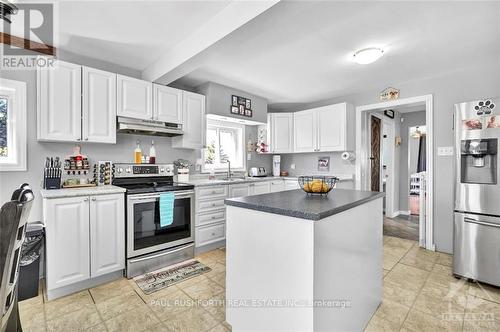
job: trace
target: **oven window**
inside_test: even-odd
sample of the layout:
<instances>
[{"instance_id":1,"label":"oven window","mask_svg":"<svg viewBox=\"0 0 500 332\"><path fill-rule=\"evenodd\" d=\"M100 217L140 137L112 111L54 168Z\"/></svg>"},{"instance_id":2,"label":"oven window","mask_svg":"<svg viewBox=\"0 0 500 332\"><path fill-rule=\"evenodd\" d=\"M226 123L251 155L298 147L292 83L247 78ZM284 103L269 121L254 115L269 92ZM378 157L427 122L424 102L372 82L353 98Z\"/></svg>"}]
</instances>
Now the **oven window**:
<instances>
[{"instance_id":1,"label":"oven window","mask_svg":"<svg viewBox=\"0 0 500 332\"><path fill-rule=\"evenodd\" d=\"M134 222L134 250L138 250L164 244L191 236L191 205L191 198L176 198L174 202L174 211L173 224L161 228L160 223L159 200L142 203L135 203L133 211L134 215L133 224Z\"/></svg>"}]
</instances>

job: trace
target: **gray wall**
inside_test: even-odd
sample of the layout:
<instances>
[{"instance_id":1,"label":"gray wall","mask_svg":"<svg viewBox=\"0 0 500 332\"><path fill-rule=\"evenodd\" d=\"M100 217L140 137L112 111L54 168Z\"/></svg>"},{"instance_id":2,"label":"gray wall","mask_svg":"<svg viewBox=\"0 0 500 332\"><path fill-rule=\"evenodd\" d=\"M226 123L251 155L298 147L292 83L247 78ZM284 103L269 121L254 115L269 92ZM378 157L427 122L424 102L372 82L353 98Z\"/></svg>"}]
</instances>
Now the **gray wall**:
<instances>
[{"instance_id":1,"label":"gray wall","mask_svg":"<svg viewBox=\"0 0 500 332\"><path fill-rule=\"evenodd\" d=\"M453 221L453 188L454 184L453 171L454 164L452 156L437 156L437 147L444 146L453 146L454 138L452 127L453 113L453 104L460 102L500 96L500 58L494 63L474 63L466 65L455 71L441 74L421 80L409 80L405 82L394 82L391 86L401 89L400 98L404 98L428 94L432 94L434 98L434 113L433 117L434 133L434 186L433 190L434 196L434 240L437 250L452 253ZM343 96L305 105L299 105L295 108L291 105L287 105L286 109L280 109L280 105L271 105L272 111L292 111L321 106L341 102L348 102L358 106L379 102L378 97L379 91L386 87L380 87L380 89L353 95Z\"/></svg>"},{"instance_id":2,"label":"gray wall","mask_svg":"<svg viewBox=\"0 0 500 332\"><path fill-rule=\"evenodd\" d=\"M49 143L36 141L36 72L26 70L2 71L0 77L15 80L27 82L27 172L0 172L0 202L8 201L13 190L24 182L30 183L34 188L37 196L30 216L30 221L41 220L42 216L42 206L41 199L38 193L41 188L42 172L45 156L57 156L64 158L72 153L73 143ZM141 136L118 134L116 145L108 144L82 143L82 153L88 155L92 162L100 160L111 160L115 162L133 162L133 152L137 139L141 139L143 151L149 152L150 141L154 138L157 152L157 163L164 163L171 162L179 158L187 159L194 163L200 156L200 150L175 149L171 147L171 138ZM130 76L139 77L139 72L109 64L64 53L60 59ZM271 165L271 156L262 156L252 152L252 160L247 162L249 167L262 165L270 169ZM256 128L247 127L245 143L249 136L256 138L257 134Z\"/></svg>"},{"instance_id":3,"label":"gray wall","mask_svg":"<svg viewBox=\"0 0 500 332\"><path fill-rule=\"evenodd\" d=\"M425 111L417 111L419 112L402 113L401 116L404 122L400 122L400 128L401 144L399 148L400 152L399 165L400 163L399 182L399 204L399 211L409 211L409 182L408 161L410 144L412 144L411 151L415 153L415 143L417 153L418 155L418 140L409 137L409 127L425 125L426 117Z\"/></svg>"},{"instance_id":4,"label":"gray wall","mask_svg":"<svg viewBox=\"0 0 500 332\"><path fill-rule=\"evenodd\" d=\"M341 152L334 152L332 153L308 153L286 154L281 154L281 169L289 172L291 176L309 175L326 174L318 172L317 165L318 157L330 156L330 170L329 174L333 175L338 174L349 174L353 175L355 171L353 162L346 162L341 159ZM292 164L295 164L296 168L295 170L290 169Z\"/></svg>"},{"instance_id":5,"label":"gray wall","mask_svg":"<svg viewBox=\"0 0 500 332\"><path fill-rule=\"evenodd\" d=\"M206 108L207 114L214 114L259 122L263 123L267 123L267 100L261 97L249 94L243 91L235 89L215 83L210 82L197 87L196 91L206 96L207 104ZM253 113L253 117L249 117L232 114L230 112L231 101L232 95L235 95L246 98L251 100L251 106Z\"/></svg>"}]
</instances>

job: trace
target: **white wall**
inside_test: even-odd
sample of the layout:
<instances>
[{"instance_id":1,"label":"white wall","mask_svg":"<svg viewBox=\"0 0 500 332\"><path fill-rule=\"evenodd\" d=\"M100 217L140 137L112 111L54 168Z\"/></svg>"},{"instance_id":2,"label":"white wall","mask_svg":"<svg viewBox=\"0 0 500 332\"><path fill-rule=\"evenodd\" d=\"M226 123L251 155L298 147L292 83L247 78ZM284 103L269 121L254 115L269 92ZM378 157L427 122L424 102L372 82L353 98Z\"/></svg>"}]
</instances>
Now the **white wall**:
<instances>
[{"instance_id":1,"label":"white wall","mask_svg":"<svg viewBox=\"0 0 500 332\"><path fill-rule=\"evenodd\" d=\"M42 220L42 206L39 191L41 186L44 161L46 156L57 156L64 158L72 153L73 143L49 143L36 141L36 72L25 70L12 70L6 71L2 70L0 77L15 80L27 82L27 143L27 172L0 172L0 204L10 199L11 192L25 181L34 187L36 196L30 216L30 221ZM150 141L154 139L156 147L158 163L168 163L180 158L187 159L194 163L200 156L200 150L173 149L171 145L171 138L163 137L140 136L123 134L118 134L116 145L108 144L82 143L82 153L88 155L92 162L100 160L110 160L116 162L133 162L133 152L135 148L137 139L141 139L143 151L149 152ZM139 73L133 70L94 60L73 55L69 53L64 53L59 56L63 60L131 76L139 77ZM254 153L251 160L247 166L264 166L271 169L271 156L261 156ZM256 128L247 127L245 144L248 139L248 135L257 138Z\"/></svg>"},{"instance_id":2,"label":"white wall","mask_svg":"<svg viewBox=\"0 0 500 332\"><path fill-rule=\"evenodd\" d=\"M453 117L453 105L460 102L500 96L500 59L493 63L473 63L458 70L442 74L422 80L412 81L410 77L406 82L394 82L391 86L401 89L400 98L410 97L428 94L433 94L434 98L434 164L434 240L437 250L452 253L454 194L453 190L454 184L453 170L454 166L453 157L449 156L437 156L437 146L453 146L454 138L452 127ZM344 96L300 106L294 109L288 105L285 111L293 111L341 102L348 102L357 106L370 104L378 102L378 93L386 86L381 86L379 90ZM279 111L275 106L274 111Z\"/></svg>"}]
</instances>

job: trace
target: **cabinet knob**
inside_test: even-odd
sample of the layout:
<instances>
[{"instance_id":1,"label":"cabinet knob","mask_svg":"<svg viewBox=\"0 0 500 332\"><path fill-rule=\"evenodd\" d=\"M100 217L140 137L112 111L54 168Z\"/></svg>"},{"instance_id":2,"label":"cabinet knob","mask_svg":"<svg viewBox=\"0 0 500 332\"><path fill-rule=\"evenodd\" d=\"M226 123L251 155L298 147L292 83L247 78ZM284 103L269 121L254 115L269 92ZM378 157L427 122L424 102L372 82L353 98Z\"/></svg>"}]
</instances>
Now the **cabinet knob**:
<instances>
[{"instance_id":1,"label":"cabinet knob","mask_svg":"<svg viewBox=\"0 0 500 332\"><path fill-rule=\"evenodd\" d=\"M214 216L212 216L211 219L216 219L216 217Z\"/></svg>"},{"instance_id":2,"label":"cabinet knob","mask_svg":"<svg viewBox=\"0 0 500 332\"><path fill-rule=\"evenodd\" d=\"M213 233L210 235L215 236L216 235L215 232L211 232Z\"/></svg>"},{"instance_id":3,"label":"cabinet knob","mask_svg":"<svg viewBox=\"0 0 500 332\"><path fill-rule=\"evenodd\" d=\"M88 141L89 139L90 138L85 138L85 141Z\"/></svg>"},{"instance_id":4,"label":"cabinet knob","mask_svg":"<svg viewBox=\"0 0 500 332\"><path fill-rule=\"evenodd\" d=\"M85 203L86 202L90 200L88 198L84 198Z\"/></svg>"},{"instance_id":5,"label":"cabinet knob","mask_svg":"<svg viewBox=\"0 0 500 332\"><path fill-rule=\"evenodd\" d=\"M216 203L213 203L212 206L215 207L216 205Z\"/></svg>"},{"instance_id":6,"label":"cabinet knob","mask_svg":"<svg viewBox=\"0 0 500 332\"><path fill-rule=\"evenodd\" d=\"M212 190L212 194L216 194L216 193L215 189L213 192Z\"/></svg>"},{"instance_id":7,"label":"cabinet knob","mask_svg":"<svg viewBox=\"0 0 500 332\"><path fill-rule=\"evenodd\" d=\"M96 201L96 197L92 197L91 201L92 199L92 201Z\"/></svg>"},{"instance_id":8,"label":"cabinet knob","mask_svg":"<svg viewBox=\"0 0 500 332\"><path fill-rule=\"evenodd\" d=\"M81 138L76 138L77 141L81 141Z\"/></svg>"}]
</instances>

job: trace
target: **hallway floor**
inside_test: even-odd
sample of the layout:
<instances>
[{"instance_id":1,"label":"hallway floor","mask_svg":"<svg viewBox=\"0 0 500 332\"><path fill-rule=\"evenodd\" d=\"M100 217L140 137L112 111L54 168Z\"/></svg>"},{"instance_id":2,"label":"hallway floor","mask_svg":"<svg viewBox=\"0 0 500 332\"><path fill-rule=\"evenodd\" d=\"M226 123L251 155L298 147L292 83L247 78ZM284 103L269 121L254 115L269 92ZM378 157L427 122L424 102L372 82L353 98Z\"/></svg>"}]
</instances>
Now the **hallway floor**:
<instances>
[{"instance_id":1,"label":"hallway floor","mask_svg":"<svg viewBox=\"0 0 500 332\"><path fill-rule=\"evenodd\" d=\"M383 234L387 236L392 236L410 240L414 241L418 241L419 237L419 216L411 215L406 216L404 215L400 215L394 218L384 217L383 230Z\"/></svg>"},{"instance_id":2,"label":"hallway floor","mask_svg":"<svg viewBox=\"0 0 500 332\"><path fill-rule=\"evenodd\" d=\"M225 321L225 250L218 249L195 257L201 262L211 267L212 271L148 295L144 294L132 280L122 279L52 301L47 301L44 288L37 297L19 303L23 331L194 331L230 332L231 328ZM417 242L384 235L383 288L382 302L365 331L500 331L500 289L455 278L451 272L452 256L419 248Z\"/></svg>"}]
</instances>

